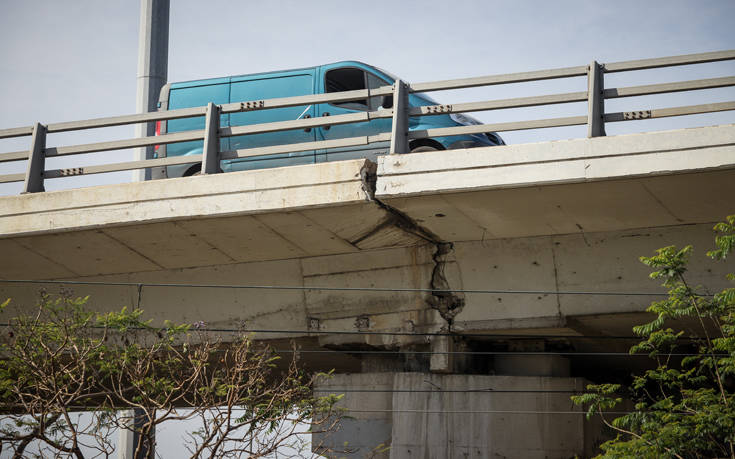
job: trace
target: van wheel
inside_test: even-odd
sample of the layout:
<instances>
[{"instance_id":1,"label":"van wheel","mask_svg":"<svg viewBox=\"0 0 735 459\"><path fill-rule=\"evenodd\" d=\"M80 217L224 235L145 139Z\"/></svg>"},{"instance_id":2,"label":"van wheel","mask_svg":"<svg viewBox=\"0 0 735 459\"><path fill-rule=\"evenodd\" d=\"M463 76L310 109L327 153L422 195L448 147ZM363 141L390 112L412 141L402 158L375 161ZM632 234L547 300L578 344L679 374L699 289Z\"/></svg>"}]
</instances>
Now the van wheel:
<instances>
[{"instance_id":1,"label":"van wheel","mask_svg":"<svg viewBox=\"0 0 735 459\"><path fill-rule=\"evenodd\" d=\"M184 172L183 176L185 177L190 176L197 175L201 175L201 169L199 165L194 165Z\"/></svg>"},{"instance_id":2,"label":"van wheel","mask_svg":"<svg viewBox=\"0 0 735 459\"><path fill-rule=\"evenodd\" d=\"M202 175L201 169L197 169L191 173L186 174L185 176L198 176ZM218 173L222 173L224 172L220 169L219 168Z\"/></svg>"},{"instance_id":3,"label":"van wheel","mask_svg":"<svg viewBox=\"0 0 735 459\"><path fill-rule=\"evenodd\" d=\"M409 151L412 153L417 152L440 151L436 148L431 146L422 145L424 146L419 146Z\"/></svg>"}]
</instances>

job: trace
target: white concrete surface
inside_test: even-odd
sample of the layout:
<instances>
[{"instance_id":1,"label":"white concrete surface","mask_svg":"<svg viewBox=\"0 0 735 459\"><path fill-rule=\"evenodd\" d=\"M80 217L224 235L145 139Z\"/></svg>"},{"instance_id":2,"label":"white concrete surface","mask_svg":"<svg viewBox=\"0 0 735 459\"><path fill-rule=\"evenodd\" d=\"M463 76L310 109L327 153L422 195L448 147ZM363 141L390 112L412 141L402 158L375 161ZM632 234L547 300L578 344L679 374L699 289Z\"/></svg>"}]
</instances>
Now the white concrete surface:
<instances>
[{"instance_id":1,"label":"white concrete surface","mask_svg":"<svg viewBox=\"0 0 735 459\"><path fill-rule=\"evenodd\" d=\"M600 440L598 429L591 429L584 419L583 410L573 405L567 392L537 393L544 390L563 391L583 390L587 382L579 378L523 376L463 375L442 375L419 373L364 373L336 376L316 386L318 390L345 394L342 404L351 419L343 421L341 430L324 439L315 435L315 441L340 447L346 440L351 452L333 454L328 457L362 458L367 457L400 459L409 458L435 459L469 458L527 458L550 459L575 457L590 457L593 445ZM391 447L383 453L371 456L371 451L381 444ZM340 389L354 390L358 392L340 392ZM527 390L532 392L505 392ZM558 412L549 415L542 412Z\"/></svg>"},{"instance_id":2,"label":"white concrete surface","mask_svg":"<svg viewBox=\"0 0 735 459\"><path fill-rule=\"evenodd\" d=\"M461 151L435 152L380 158L376 188L379 199L411 218L416 225L455 245L442 269L452 289L542 290L538 295L468 293L453 326L456 330L545 330L550 333L570 333L584 329L625 331L632 318L619 322L609 315L639 313L648 305L649 297L563 295L563 291L660 291L636 258L664 245L694 243L701 254L712 245L711 224L734 212L730 198L735 194L735 125ZM68 279L131 282L429 289L435 248L387 209L370 200L369 182L363 177L376 167L362 160L98 187L0 198L0 279ZM139 293L135 287L77 287L107 309L129 304L143 306L155 320L204 321L226 327L246 321L251 327L304 329L313 318L325 329L354 330L356 316L367 316L371 330L437 330L448 325L427 303L428 292L344 292L321 290L250 290L146 287ZM717 288L727 267L709 265L702 256L694 261L695 282ZM36 286L0 284L0 293L31 305ZM379 346L408 342L402 338L365 335L359 342ZM321 337L322 344L346 344L352 337ZM564 183L559 185L551 170L564 171ZM613 169L608 160L627 166Z\"/></svg>"},{"instance_id":3,"label":"white concrete surface","mask_svg":"<svg viewBox=\"0 0 735 459\"><path fill-rule=\"evenodd\" d=\"M457 243L451 258L444 268L450 286L455 289L482 290L541 290L549 293L528 294L468 292L464 294L465 304L455 319L453 329L470 332L627 335L637 318L629 314L643 311L654 298L638 296L566 295L555 292L579 291L600 292L664 292L658 282L648 278L648 270L637 258L668 244L695 244L695 253L691 267L691 282L714 289L726 287L725 273L735 271L734 261L727 264L711 262L703 254L714 245L711 223L621 231L464 242ZM437 331L448 324L427 303L429 292L294 290L264 290L179 287L121 287L100 285L72 287L80 294L90 294L93 307L106 310L133 305L145 309L147 316L158 322L166 319L192 323L204 320L211 327L238 327L245 322L249 328L305 330L303 334L275 336L308 336L309 320L318 319L321 330L357 330L356 317L368 317L370 331ZM315 287L404 288L428 289L433 267L433 245L373 250L355 253L184 268L161 269L135 273L59 277L79 280L141 283L239 285L271 285ZM378 347L428 342L423 338L377 335L326 335L318 338L321 345L344 345L360 343ZM33 305L38 285L0 284L0 298L12 297L17 304ZM85 260L74 259L76 269L84 268ZM29 274L14 264L17 274ZM56 291L59 287L50 283L49 290Z\"/></svg>"},{"instance_id":4,"label":"white concrete surface","mask_svg":"<svg viewBox=\"0 0 735 459\"><path fill-rule=\"evenodd\" d=\"M291 211L300 209L365 203L367 197L361 178L361 171L374 168L366 159L223 174L186 177L154 181L100 186L78 189L0 197L0 237L14 237L45 233L52 233L161 222Z\"/></svg>"},{"instance_id":5,"label":"white concrete surface","mask_svg":"<svg viewBox=\"0 0 735 459\"><path fill-rule=\"evenodd\" d=\"M718 221L734 211L730 198L735 192L735 125L670 131L443 152L379 157L376 198L402 212L441 238L450 241L470 241L543 235L622 230Z\"/></svg>"},{"instance_id":6,"label":"white concrete surface","mask_svg":"<svg viewBox=\"0 0 735 459\"><path fill-rule=\"evenodd\" d=\"M624 135L578 139L460 150L416 153L405 155L379 157L376 197L385 199L416 195L432 195L450 192L474 191L497 188L511 188L616 179L653 175L665 175L723 168L728 169L735 167L735 125L718 126Z\"/></svg>"},{"instance_id":7,"label":"white concrete surface","mask_svg":"<svg viewBox=\"0 0 735 459\"><path fill-rule=\"evenodd\" d=\"M295 338L307 349L400 349L403 353L380 359L358 354L303 354L311 367L366 374L337 375L329 387L417 388L427 380L443 388L577 387L582 381L566 377L567 363L558 359L541 362L499 359L492 370L507 376L435 374L470 371L473 359L430 357L410 352L484 346L487 340L452 342L420 335L316 334L309 330L316 324L319 331L469 332L544 335L547 342L587 351L627 350L624 343L588 339L571 343L556 336L627 336L653 298L646 296L571 295L564 292L663 292L637 258L665 245L695 244L690 281L715 290L728 285L723 274L735 271L734 262L714 264L703 255L713 244L712 224L735 212L735 125L483 149L423 153L380 158L375 182L365 178L376 171L374 164L361 160L109 186L0 198L0 279L48 279L132 283L124 286L90 285L73 287L78 295L91 295L90 307L101 311L140 306L154 322L205 322L209 328L299 330L257 335L264 340ZM353 445L365 450L389 439L393 447L385 457L569 457L588 454L595 438L579 414L551 417L532 414L443 415L378 411L361 414L345 431ZM434 408L489 411L571 409L567 394L526 395L403 393L378 392L346 400L347 405L415 409ZM430 290L437 271L463 301L450 325L432 306ZM34 305L38 284L0 283L0 299L11 298L20 309ZM172 287L135 284L194 284L305 287L301 290ZM574 358L577 365L599 372L629 361ZM315 287L422 289L418 291L320 290ZM453 242L453 249L438 262L434 258L438 242ZM492 343L513 346L514 341L495 336ZM60 286L44 284L52 293Z\"/></svg>"}]
</instances>

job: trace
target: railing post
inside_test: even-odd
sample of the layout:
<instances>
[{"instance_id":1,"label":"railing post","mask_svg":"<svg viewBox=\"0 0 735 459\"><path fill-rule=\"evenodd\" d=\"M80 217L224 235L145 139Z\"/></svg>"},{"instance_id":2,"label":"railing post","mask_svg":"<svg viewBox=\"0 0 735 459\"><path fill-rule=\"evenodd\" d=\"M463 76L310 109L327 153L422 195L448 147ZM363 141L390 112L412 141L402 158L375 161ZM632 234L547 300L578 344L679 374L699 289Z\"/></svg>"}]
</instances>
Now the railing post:
<instances>
[{"instance_id":1,"label":"railing post","mask_svg":"<svg viewBox=\"0 0 735 459\"><path fill-rule=\"evenodd\" d=\"M219 155L219 130L220 108L211 102L207 106L207 110L205 120L205 131L201 172L203 174L214 174L220 172Z\"/></svg>"},{"instance_id":2,"label":"railing post","mask_svg":"<svg viewBox=\"0 0 735 459\"><path fill-rule=\"evenodd\" d=\"M592 61L588 68L588 130L587 137L592 137L605 136L604 115L604 98L603 94L604 86L603 71L600 65L596 61Z\"/></svg>"},{"instance_id":3,"label":"railing post","mask_svg":"<svg viewBox=\"0 0 735 459\"><path fill-rule=\"evenodd\" d=\"M404 153L408 153L408 88L406 84L400 80L396 80L394 85L393 104L392 133L391 131L390 154Z\"/></svg>"},{"instance_id":4,"label":"railing post","mask_svg":"<svg viewBox=\"0 0 735 459\"><path fill-rule=\"evenodd\" d=\"M46 126L37 122L34 126L31 140L31 144L29 152L27 169L25 179L23 193L32 193L45 191L44 182L45 160L46 134Z\"/></svg>"}]
</instances>

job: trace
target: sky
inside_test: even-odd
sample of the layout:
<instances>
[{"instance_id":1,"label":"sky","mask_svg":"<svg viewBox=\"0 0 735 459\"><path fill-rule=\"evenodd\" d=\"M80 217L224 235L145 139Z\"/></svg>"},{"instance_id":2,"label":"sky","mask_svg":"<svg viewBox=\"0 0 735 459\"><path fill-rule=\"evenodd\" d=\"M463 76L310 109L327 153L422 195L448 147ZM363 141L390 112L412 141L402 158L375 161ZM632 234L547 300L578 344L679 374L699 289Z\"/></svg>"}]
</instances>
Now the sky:
<instances>
[{"instance_id":1,"label":"sky","mask_svg":"<svg viewBox=\"0 0 735 459\"><path fill-rule=\"evenodd\" d=\"M584 65L591 61L608 62L731 49L735 49L734 0L620 0L492 1L452 0L346 2L327 0L277 1L171 0L169 59L169 82L315 65L353 58L384 68L410 82L419 82ZM46 123L135 113L139 4L137 0L0 0L0 129ZM434 94L443 103L587 90L585 78ZM735 61L610 76L605 87L735 75ZM610 103L607 111L675 106L710 101L735 100L733 87L674 96ZM644 130L735 122L734 111L715 115L649 121L645 124L621 123L608 127L608 135ZM485 123L587 114L585 104L570 104L546 109L518 109L475 114ZM49 135L48 146L67 145L133 137L132 127ZM510 143L581 137L587 132L583 126L501 134ZM46 181L48 190L130 180L130 172ZM67 159L88 164L129 160L130 152L115 152ZM0 141L0 153L28 148L29 138ZM24 164L0 163L0 174L25 171ZM0 194L18 194L21 184L0 184Z\"/></svg>"},{"instance_id":2,"label":"sky","mask_svg":"<svg viewBox=\"0 0 735 459\"><path fill-rule=\"evenodd\" d=\"M267 1L171 0L168 80L179 81L308 66L353 59L384 68L411 83L585 65L593 61L606 62L735 49L735 0L506 0L339 1L327 0ZM47 123L135 113L139 8L138 0L0 0L0 129ZM568 81L556 81L461 91L436 95L441 102L450 103L586 90L585 78ZM735 61L694 67L637 72L633 75L611 75L604 83L609 87L735 75ZM614 111L735 100L735 88L610 102L607 108ZM735 122L735 112L607 126L609 134ZM584 103L563 107L477 113L485 123L587 114ZM95 132L50 135L49 147L133 137L133 128L122 127ZM501 134L510 143L584 137L587 128L582 127ZM130 172L48 181L47 190L129 181ZM112 152L79 159L89 164L130 160L130 152ZM28 148L29 138L0 141L0 153ZM24 164L0 164L0 174L24 172ZM0 194L18 194L22 184L0 184Z\"/></svg>"},{"instance_id":3,"label":"sky","mask_svg":"<svg viewBox=\"0 0 735 459\"><path fill-rule=\"evenodd\" d=\"M606 62L735 49L735 1L731 0L501 1L449 0L347 2L327 0L299 1L171 0L168 80L179 81L315 65L353 58L381 67L410 82L419 82L584 65L591 61ZM0 129L46 123L135 113L139 4L137 0L0 0ZM443 103L587 90L585 78L433 94ZM735 75L735 61L684 68L638 72L627 79L617 74L606 79L605 87ZM578 103L544 109L523 109L476 113L476 117L487 123L586 114L586 105ZM50 135L48 146L67 145L133 137L132 126L101 130ZM649 122L644 127L609 126L608 135L658 128L670 128L735 122L733 111L716 116ZM501 134L510 143L581 137L587 132L583 126ZM130 172L48 180L47 190L130 180ZM708 97L715 101L734 100L735 90L727 88L700 94L654 99L650 103L661 107L700 103ZM129 150L46 162L49 168L129 160ZM30 139L0 140L0 153L28 148ZM0 163L0 174L24 172L24 163ZM626 100L627 108L610 103L608 110L631 110L651 107ZM0 194L18 194L21 184L0 184Z\"/></svg>"}]
</instances>

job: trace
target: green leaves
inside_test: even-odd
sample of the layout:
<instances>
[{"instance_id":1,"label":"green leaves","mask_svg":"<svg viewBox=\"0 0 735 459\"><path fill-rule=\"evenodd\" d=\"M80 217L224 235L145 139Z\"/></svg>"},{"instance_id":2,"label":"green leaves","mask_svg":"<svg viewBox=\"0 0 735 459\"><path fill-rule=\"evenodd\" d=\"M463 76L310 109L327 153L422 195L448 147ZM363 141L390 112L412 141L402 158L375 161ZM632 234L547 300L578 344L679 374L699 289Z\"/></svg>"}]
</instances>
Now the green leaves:
<instances>
[{"instance_id":1,"label":"green leaves","mask_svg":"<svg viewBox=\"0 0 735 459\"><path fill-rule=\"evenodd\" d=\"M686 271L686 265L693 249L690 245L679 250L674 246L669 246L656 250L657 254L652 257L639 257L642 263L656 270L650 274L651 278L656 279L661 278L665 279L664 285L667 286L670 279L674 279Z\"/></svg>"},{"instance_id":2,"label":"green leaves","mask_svg":"<svg viewBox=\"0 0 735 459\"><path fill-rule=\"evenodd\" d=\"M283 420L294 420L293 426L318 419L330 425L339 396L314 397L311 392L312 377L301 372L295 360L286 363L271 349L253 342L250 336L235 336L231 342L223 343L201 325L179 324L167 321L159 328L143 318L143 310L126 308L106 313L94 313L87 308L88 298L64 294L56 297L43 293L35 312L10 318L9 339L0 344L0 410L20 423L0 422L8 441L59 439L55 444L47 443L49 451L67 451L80 435L93 435L118 421L109 413L134 406L143 411L146 420L138 434L152 442L152 427L168 420L199 416L208 419L203 428L191 435L195 446L208 454L218 448L234 448L247 443L241 440L245 434L261 444L267 436L274 443L260 446L266 451L283 441ZM80 426L67 421L69 411L87 407L97 421ZM174 407L191 406L187 415L172 414ZM239 457L240 449L211 456ZM0 304L0 312L7 313L9 300ZM7 414L12 412L33 413L29 416Z\"/></svg>"},{"instance_id":3,"label":"green leaves","mask_svg":"<svg viewBox=\"0 0 735 459\"><path fill-rule=\"evenodd\" d=\"M128 311L127 307L123 307L119 312L111 312L104 314L97 314L96 321L98 326L124 333L132 330L143 329L151 329L150 321L143 321L140 319L144 311L140 309L133 309L132 311Z\"/></svg>"},{"instance_id":4,"label":"green leaves","mask_svg":"<svg viewBox=\"0 0 735 459\"><path fill-rule=\"evenodd\" d=\"M588 405L587 419L603 411L612 409L622 402L622 398L612 396L620 392L621 386L618 384L606 384L594 385L592 384L587 386L588 393L580 395L570 396L575 405Z\"/></svg>"},{"instance_id":5,"label":"green leaves","mask_svg":"<svg viewBox=\"0 0 735 459\"><path fill-rule=\"evenodd\" d=\"M706 254L714 259L721 260L725 260L730 253L735 249L735 215L731 215L726 218L726 222L717 223L714 227L714 231L721 234L716 235L715 240L716 250L710 251Z\"/></svg>"},{"instance_id":6,"label":"green leaves","mask_svg":"<svg viewBox=\"0 0 735 459\"><path fill-rule=\"evenodd\" d=\"M588 393L572 397L573 403L588 406L587 418L596 413L601 414L619 405L623 399L615 395L625 389L630 392L628 398L635 402L633 412L608 421L603 416L603 421L618 434L616 438L601 445L602 457L614 458L623 457L663 458L735 457L735 385L732 380L735 375L735 289L730 288L709 296L700 288L690 287L685 278L688 262L693 252L691 245L680 249L672 245L658 250L654 256L639 259L654 270L649 277L662 280L668 291L668 298L652 303L646 311L656 315L650 322L634 327L633 332L643 340L630 348L630 353L646 353L657 362L655 367L633 377L627 389L615 384L588 385ZM727 217L727 221L716 225L715 250L707 253L714 260L726 260L735 247L735 215ZM677 348L696 353L681 359L671 358ZM676 329L683 323L698 324L698 328L685 331ZM732 281L735 276L730 274L726 277Z\"/></svg>"}]
</instances>

